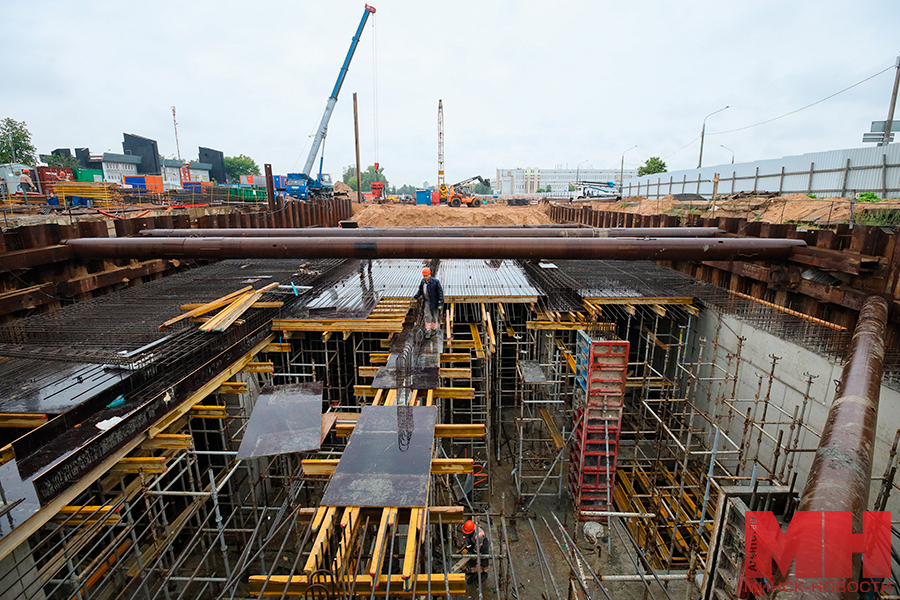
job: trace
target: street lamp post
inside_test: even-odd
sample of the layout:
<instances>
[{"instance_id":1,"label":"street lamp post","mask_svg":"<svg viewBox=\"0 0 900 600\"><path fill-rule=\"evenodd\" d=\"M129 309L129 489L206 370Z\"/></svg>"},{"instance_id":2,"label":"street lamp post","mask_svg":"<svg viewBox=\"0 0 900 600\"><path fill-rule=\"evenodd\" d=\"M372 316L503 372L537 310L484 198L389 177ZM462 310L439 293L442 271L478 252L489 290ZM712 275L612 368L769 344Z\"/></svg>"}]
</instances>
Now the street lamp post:
<instances>
[{"instance_id":1,"label":"street lamp post","mask_svg":"<svg viewBox=\"0 0 900 600\"><path fill-rule=\"evenodd\" d=\"M723 108L713 112L708 115L704 118L702 127L701 136L700 153L698 163L698 169L702 167L702 159L703 149L705 134L705 123L708 118L713 115L723 111L731 107L728 105Z\"/></svg>"},{"instance_id":2,"label":"street lamp post","mask_svg":"<svg viewBox=\"0 0 900 600\"><path fill-rule=\"evenodd\" d=\"M732 154L731 164L734 164L734 151L731 149L725 146L720 144L721 147L731 152Z\"/></svg>"},{"instance_id":3,"label":"street lamp post","mask_svg":"<svg viewBox=\"0 0 900 600\"><path fill-rule=\"evenodd\" d=\"M576 170L576 178L575 183L576 187L578 185L580 169L581 164L583 164L589 160L590 159L586 159L578 163Z\"/></svg>"},{"instance_id":4,"label":"street lamp post","mask_svg":"<svg viewBox=\"0 0 900 600\"><path fill-rule=\"evenodd\" d=\"M620 194L624 179L624 155L629 151L638 147L637 145L636 145L624 151L621 156L620 173L620 179L619 183L620 187Z\"/></svg>"}]
</instances>

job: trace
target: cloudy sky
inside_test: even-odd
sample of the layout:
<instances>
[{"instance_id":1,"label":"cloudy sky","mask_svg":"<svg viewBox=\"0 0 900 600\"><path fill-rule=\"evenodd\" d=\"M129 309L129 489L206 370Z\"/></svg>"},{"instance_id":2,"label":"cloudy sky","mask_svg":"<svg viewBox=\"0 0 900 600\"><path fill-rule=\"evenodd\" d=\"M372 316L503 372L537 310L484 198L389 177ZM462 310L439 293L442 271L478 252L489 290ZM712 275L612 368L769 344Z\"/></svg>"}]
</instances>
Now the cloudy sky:
<instances>
[{"instance_id":1,"label":"cloudy sky","mask_svg":"<svg viewBox=\"0 0 900 600\"><path fill-rule=\"evenodd\" d=\"M693 0L665 1L533 0L375 0L377 12L364 31L327 133L324 169L336 178L354 159L352 93L358 92L362 167L378 160L392 185L437 181L437 103L442 98L445 112L445 169L449 183L477 174L493 178L497 167L618 167L624 149L626 167L635 168L650 156L661 156L672 170L696 167L703 117L729 104L731 108L708 118L704 165L729 163L733 149L737 162L858 146L871 121L886 118L898 52L900 4L897 0ZM221 150L228 156L245 154L283 174L302 168L311 140L363 12L364 1L327 0L104 1L5 0L0 52L6 58L1 82L3 115L26 122L40 154L58 147L88 146L92 152L120 152L123 131L157 139L162 155L176 156L171 107L176 106L181 157L196 158L198 145ZM887 69L881 74L829 100L767 124L728 133L797 110Z\"/></svg>"}]
</instances>

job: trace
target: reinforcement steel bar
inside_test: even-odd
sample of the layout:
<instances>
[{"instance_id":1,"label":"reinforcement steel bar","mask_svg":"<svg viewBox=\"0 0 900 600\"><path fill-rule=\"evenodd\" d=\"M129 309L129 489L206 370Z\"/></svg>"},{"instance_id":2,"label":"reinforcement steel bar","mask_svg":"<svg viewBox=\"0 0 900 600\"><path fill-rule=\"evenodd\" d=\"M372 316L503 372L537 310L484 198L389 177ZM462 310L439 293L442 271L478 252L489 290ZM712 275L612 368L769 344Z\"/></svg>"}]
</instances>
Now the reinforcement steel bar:
<instances>
[{"instance_id":1,"label":"reinforcement steel bar","mask_svg":"<svg viewBox=\"0 0 900 600\"><path fill-rule=\"evenodd\" d=\"M191 229L154 229L141 231L141 236L152 237L246 237L250 238L267 237L335 237L346 238L365 237L544 237L631 238L635 237L674 238L712 237L725 231L714 227L671 227L593 228L549 227L540 229L523 227L474 227L390 227L353 229L333 228L293 228L269 229L265 228Z\"/></svg>"},{"instance_id":2,"label":"reinforcement steel bar","mask_svg":"<svg viewBox=\"0 0 900 600\"><path fill-rule=\"evenodd\" d=\"M347 239L335 238L221 238L85 238L61 240L81 259L200 258L215 259L238 258L476 258L657 260L671 261L682 260L726 260L738 257L754 260L771 260L786 259L793 248L807 245L803 240L742 238L667 238L616 239L608 238L436 238L379 238L367 237Z\"/></svg>"},{"instance_id":3,"label":"reinforcement steel bar","mask_svg":"<svg viewBox=\"0 0 900 600\"><path fill-rule=\"evenodd\" d=\"M854 531L863 531L862 516L868 505L878 410L885 349L885 334L888 312L887 300L879 296L869 296L862 307L836 394L836 398L830 409L799 505L799 511L852 511ZM812 593L792 591L786 594L779 594L778 598L837 598L841 594L824 592ZM803 589L794 584L793 590Z\"/></svg>"}]
</instances>

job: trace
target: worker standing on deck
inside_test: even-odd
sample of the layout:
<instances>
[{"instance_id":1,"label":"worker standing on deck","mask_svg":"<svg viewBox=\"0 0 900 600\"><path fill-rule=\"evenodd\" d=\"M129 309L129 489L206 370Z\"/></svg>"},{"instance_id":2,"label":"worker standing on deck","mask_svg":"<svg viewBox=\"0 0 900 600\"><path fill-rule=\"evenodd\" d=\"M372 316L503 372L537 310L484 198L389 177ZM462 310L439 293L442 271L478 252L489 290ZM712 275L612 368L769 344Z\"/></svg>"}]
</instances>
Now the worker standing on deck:
<instances>
[{"instance_id":1,"label":"worker standing on deck","mask_svg":"<svg viewBox=\"0 0 900 600\"><path fill-rule=\"evenodd\" d=\"M30 170L26 168L21 171L19 187L24 194L31 192L33 188L32 184L32 180L30 176Z\"/></svg>"},{"instance_id":2,"label":"worker standing on deck","mask_svg":"<svg viewBox=\"0 0 900 600\"><path fill-rule=\"evenodd\" d=\"M473 555L466 566L466 583L471 584L476 583L480 574L482 580L486 579L489 565L490 549L490 542L484 530L476 525L472 520L467 520L462 527L465 546L462 550L462 554Z\"/></svg>"},{"instance_id":3,"label":"worker standing on deck","mask_svg":"<svg viewBox=\"0 0 900 600\"><path fill-rule=\"evenodd\" d=\"M437 334L440 328L440 315L444 305L444 299L442 287L440 283L436 278L432 277L430 268L426 267L423 271L423 278L420 283L418 290L414 297L416 299L423 298L423 308L425 327L425 337L430 338Z\"/></svg>"}]
</instances>

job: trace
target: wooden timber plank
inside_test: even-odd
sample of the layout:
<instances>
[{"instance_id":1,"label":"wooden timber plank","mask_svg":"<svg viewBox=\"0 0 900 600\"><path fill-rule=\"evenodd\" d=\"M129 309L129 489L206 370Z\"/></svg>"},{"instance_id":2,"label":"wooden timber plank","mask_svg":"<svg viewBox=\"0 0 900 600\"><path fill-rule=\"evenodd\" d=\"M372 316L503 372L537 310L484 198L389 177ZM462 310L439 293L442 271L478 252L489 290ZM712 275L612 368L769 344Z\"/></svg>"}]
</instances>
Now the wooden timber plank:
<instances>
[{"instance_id":1,"label":"wooden timber plank","mask_svg":"<svg viewBox=\"0 0 900 600\"><path fill-rule=\"evenodd\" d=\"M334 526L335 522L334 516L337 508L332 506L327 508L322 525L319 529L303 571L307 574L311 574L320 568L330 568L330 564L319 564L320 555L324 561L325 559L324 555L327 544L327 540Z\"/></svg>"},{"instance_id":2,"label":"wooden timber plank","mask_svg":"<svg viewBox=\"0 0 900 600\"><path fill-rule=\"evenodd\" d=\"M244 368L241 372L248 373L274 373L274 362L249 362Z\"/></svg>"},{"instance_id":3,"label":"wooden timber plank","mask_svg":"<svg viewBox=\"0 0 900 600\"><path fill-rule=\"evenodd\" d=\"M263 348L261 352L274 352L289 353L291 350L291 343L279 343L273 342Z\"/></svg>"},{"instance_id":4,"label":"wooden timber plank","mask_svg":"<svg viewBox=\"0 0 900 600\"><path fill-rule=\"evenodd\" d=\"M160 325L160 329L170 326L182 320L202 315L222 307L230 303L238 296L247 291L252 289L252 286L245 286L245 287L205 304L167 321Z\"/></svg>"},{"instance_id":5,"label":"wooden timber plank","mask_svg":"<svg viewBox=\"0 0 900 600\"><path fill-rule=\"evenodd\" d=\"M439 368L439 377L451 379L471 378L472 369L468 368Z\"/></svg>"},{"instance_id":6,"label":"wooden timber plank","mask_svg":"<svg viewBox=\"0 0 900 600\"><path fill-rule=\"evenodd\" d=\"M483 346L481 340L481 336L478 324L474 323L470 323L470 330L472 335L472 339L476 352L476 357L480 359L484 359L485 355Z\"/></svg>"},{"instance_id":7,"label":"wooden timber plank","mask_svg":"<svg viewBox=\"0 0 900 600\"><path fill-rule=\"evenodd\" d=\"M373 578L380 572L384 557L387 538L387 530L391 521L391 516L394 509L384 507L376 535L376 540L372 552L372 557L369 568L369 575Z\"/></svg>"},{"instance_id":8,"label":"wooden timber plank","mask_svg":"<svg viewBox=\"0 0 900 600\"><path fill-rule=\"evenodd\" d=\"M434 398L453 399L470 399L474 398L475 389L470 387L439 387L432 390Z\"/></svg>"},{"instance_id":9,"label":"wooden timber plank","mask_svg":"<svg viewBox=\"0 0 900 600\"><path fill-rule=\"evenodd\" d=\"M141 448L146 450L165 449L186 449L193 446L193 439L191 435L187 434L159 434L153 439L148 439L141 443Z\"/></svg>"},{"instance_id":10,"label":"wooden timber plank","mask_svg":"<svg viewBox=\"0 0 900 600\"><path fill-rule=\"evenodd\" d=\"M251 575L248 580L250 594L257 598L261 592L264 597L282 597L286 594L290 597L303 597L309 585L308 578L304 575L296 575L292 577L280 575ZM419 574L409 584L419 590L428 590L429 583L434 597L449 595L463 597L466 593L465 573L452 573L448 575L446 583L443 572ZM376 582L374 595L380 597L386 596L388 576L384 574L377 579L372 575L363 573L356 577L355 594L367 597L372 596L372 583ZM401 574L392 574L390 578L392 597L397 590L401 590L405 582ZM339 595L343 587L339 586L335 589L330 589L329 594ZM326 582L325 586L331 588L332 584ZM449 582L449 589L445 586Z\"/></svg>"},{"instance_id":11,"label":"wooden timber plank","mask_svg":"<svg viewBox=\"0 0 900 600\"><path fill-rule=\"evenodd\" d=\"M46 423L48 419L46 414L22 413L0 413L0 428L23 428L34 429Z\"/></svg>"},{"instance_id":12,"label":"wooden timber plank","mask_svg":"<svg viewBox=\"0 0 900 600\"><path fill-rule=\"evenodd\" d=\"M287 319L275 319L272 323L272 331L300 331L323 332L398 332L403 330L403 320L368 321L364 320L318 321Z\"/></svg>"},{"instance_id":13,"label":"wooden timber plank","mask_svg":"<svg viewBox=\"0 0 900 600\"><path fill-rule=\"evenodd\" d=\"M540 411L541 417L548 429L553 440L557 450L561 450L565 445L563 437L558 429L553 417L547 409L541 409Z\"/></svg>"},{"instance_id":14,"label":"wooden timber plank","mask_svg":"<svg viewBox=\"0 0 900 600\"><path fill-rule=\"evenodd\" d=\"M244 382L225 382L220 385L220 387L214 392L218 394L242 394L248 392L248 384Z\"/></svg>"}]
</instances>

